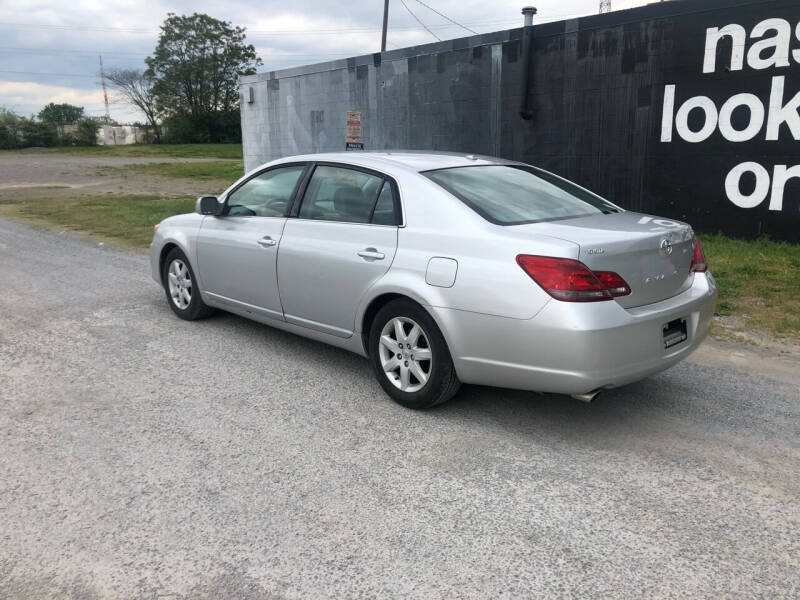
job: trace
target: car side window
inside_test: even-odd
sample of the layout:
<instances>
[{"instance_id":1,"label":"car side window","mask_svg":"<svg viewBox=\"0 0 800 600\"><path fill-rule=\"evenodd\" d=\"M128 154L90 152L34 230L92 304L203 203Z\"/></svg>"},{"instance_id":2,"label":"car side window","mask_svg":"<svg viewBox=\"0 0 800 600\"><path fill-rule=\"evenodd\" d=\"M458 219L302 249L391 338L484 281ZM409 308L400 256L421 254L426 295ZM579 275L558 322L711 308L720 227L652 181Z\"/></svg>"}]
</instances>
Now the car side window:
<instances>
[{"instance_id":1,"label":"car side window","mask_svg":"<svg viewBox=\"0 0 800 600\"><path fill-rule=\"evenodd\" d=\"M296 185L305 168L305 165L293 165L268 170L257 175L248 180L227 197L226 216L246 216L279 217L283 216L290 201Z\"/></svg>"},{"instance_id":2,"label":"car side window","mask_svg":"<svg viewBox=\"0 0 800 600\"><path fill-rule=\"evenodd\" d=\"M382 177L343 167L321 165L316 167L310 179L298 214L299 218L307 219L356 223L370 223L385 181Z\"/></svg>"},{"instance_id":3,"label":"car side window","mask_svg":"<svg viewBox=\"0 0 800 600\"><path fill-rule=\"evenodd\" d=\"M385 181L379 194L372 216L371 223L381 225L396 225L398 222L395 211L395 199L393 187L389 181Z\"/></svg>"}]
</instances>

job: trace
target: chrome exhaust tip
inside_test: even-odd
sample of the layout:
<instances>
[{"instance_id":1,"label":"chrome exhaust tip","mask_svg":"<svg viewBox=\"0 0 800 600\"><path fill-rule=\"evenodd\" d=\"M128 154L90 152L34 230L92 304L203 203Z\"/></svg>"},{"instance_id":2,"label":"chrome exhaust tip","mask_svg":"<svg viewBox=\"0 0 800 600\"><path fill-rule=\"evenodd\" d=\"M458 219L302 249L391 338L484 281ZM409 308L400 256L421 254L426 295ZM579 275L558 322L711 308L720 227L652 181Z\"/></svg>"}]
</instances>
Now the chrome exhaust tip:
<instances>
[{"instance_id":1,"label":"chrome exhaust tip","mask_svg":"<svg viewBox=\"0 0 800 600\"><path fill-rule=\"evenodd\" d=\"M579 400L586 403L591 403L602 391L602 389L598 389L593 391L581 394L573 394L570 396L574 399Z\"/></svg>"}]
</instances>

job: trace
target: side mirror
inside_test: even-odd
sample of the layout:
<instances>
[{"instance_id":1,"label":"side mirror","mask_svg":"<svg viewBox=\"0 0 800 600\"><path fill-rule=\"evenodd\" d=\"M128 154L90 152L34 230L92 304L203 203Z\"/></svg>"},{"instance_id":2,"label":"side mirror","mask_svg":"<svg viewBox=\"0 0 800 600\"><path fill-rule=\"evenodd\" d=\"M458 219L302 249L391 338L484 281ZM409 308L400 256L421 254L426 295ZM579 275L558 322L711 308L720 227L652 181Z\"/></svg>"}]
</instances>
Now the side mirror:
<instances>
[{"instance_id":1,"label":"side mirror","mask_svg":"<svg viewBox=\"0 0 800 600\"><path fill-rule=\"evenodd\" d=\"M221 214L223 206L218 200L217 196L202 196L196 202L196 212L202 215L215 216Z\"/></svg>"}]
</instances>

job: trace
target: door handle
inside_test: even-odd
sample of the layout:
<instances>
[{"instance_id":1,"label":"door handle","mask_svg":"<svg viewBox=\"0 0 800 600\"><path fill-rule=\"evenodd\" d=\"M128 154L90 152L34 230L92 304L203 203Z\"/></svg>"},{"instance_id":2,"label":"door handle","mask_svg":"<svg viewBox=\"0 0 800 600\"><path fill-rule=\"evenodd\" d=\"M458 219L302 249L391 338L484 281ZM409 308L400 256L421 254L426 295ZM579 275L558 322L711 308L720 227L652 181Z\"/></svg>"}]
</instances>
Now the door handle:
<instances>
[{"instance_id":1,"label":"door handle","mask_svg":"<svg viewBox=\"0 0 800 600\"><path fill-rule=\"evenodd\" d=\"M277 240L273 239L269 236L265 236L257 241L257 243L264 248L268 248L277 245Z\"/></svg>"},{"instance_id":2,"label":"door handle","mask_svg":"<svg viewBox=\"0 0 800 600\"><path fill-rule=\"evenodd\" d=\"M382 260L385 258L385 254L377 251L376 248L370 247L358 252L357 251L357 255L367 260Z\"/></svg>"}]
</instances>

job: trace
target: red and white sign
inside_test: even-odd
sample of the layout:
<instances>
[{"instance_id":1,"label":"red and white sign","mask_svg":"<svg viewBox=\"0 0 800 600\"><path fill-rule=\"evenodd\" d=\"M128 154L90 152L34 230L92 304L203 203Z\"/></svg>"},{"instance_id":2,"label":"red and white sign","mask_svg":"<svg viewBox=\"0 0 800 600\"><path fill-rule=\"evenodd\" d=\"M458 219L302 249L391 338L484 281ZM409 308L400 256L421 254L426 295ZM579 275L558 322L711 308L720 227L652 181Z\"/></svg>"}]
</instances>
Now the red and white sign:
<instances>
[{"instance_id":1,"label":"red and white sign","mask_svg":"<svg viewBox=\"0 0 800 600\"><path fill-rule=\"evenodd\" d=\"M361 111L348 110L346 113L346 134L345 139L346 145L346 149L363 149Z\"/></svg>"}]
</instances>

